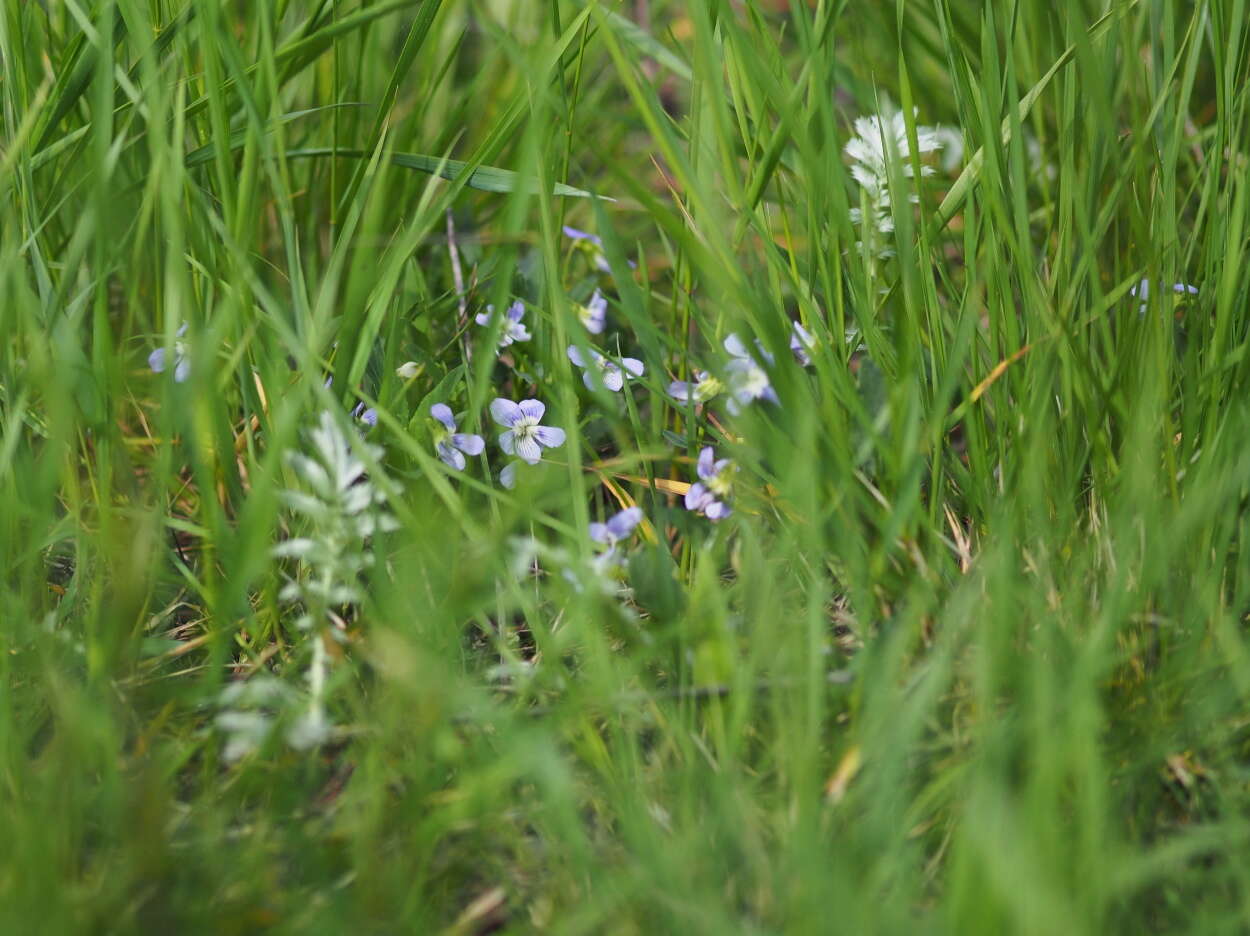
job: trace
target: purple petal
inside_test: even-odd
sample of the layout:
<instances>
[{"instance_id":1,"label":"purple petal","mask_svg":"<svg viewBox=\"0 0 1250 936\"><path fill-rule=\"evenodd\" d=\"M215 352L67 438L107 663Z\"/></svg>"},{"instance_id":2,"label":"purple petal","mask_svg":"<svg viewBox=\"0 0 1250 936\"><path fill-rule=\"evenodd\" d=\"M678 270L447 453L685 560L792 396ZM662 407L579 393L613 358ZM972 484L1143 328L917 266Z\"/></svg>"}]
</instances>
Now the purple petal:
<instances>
[{"instance_id":1,"label":"purple petal","mask_svg":"<svg viewBox=\"0 0 1250 936\"><path fill-rule=\"evenodd\" d=\"M512 401L502 398L498 398L491 402L489 409L492 417L499 425L511 428L525 415L522 408Z\"/></svg>"},{"instance_id":2,"label":"purple petal","mask_svg":"<svg viewBox=\"0 0 1250 936\"><path fill-rule=\"evenodd\" d=\"M541 447L535 437L524 436L526 437L515 438L513 443L516 455L529 464L536 464L541 458Z\"/></svg>"},{"instance_id":3,"label":"purple petal","mask_svg":"<svg viewBox=\"0 0 1250 936\"><path fill-rule=\"evenodd\" d=\"M641 377L645 371L645 366L640 360L626 357L621 359L621 363L625 371L634 377Z\"/></svg>"},{"instance_id":4,"label":"purple petal","mask_svg":"<svg viewBox=\"0 0 1250 936\"><path fill-rule=\"evenodd\" d=\"M613 392L618 392L623 388L624 382L624 377L620 368L614 365L610 365L602 374L603 385L609 390Z\"/></svg>"},{"instance_id":5,"label":"purple petal","mask_svg":"<svg viewBox=\"0 0 1250 936\"><path fill-rule=\"evenodd\" d=\"M524 304L520 301L513 302L507 311L506 315L509 320L514 323L519 323L524 316L525 308Z\"/></svg>"},{"instance_id":6,"label":"purple petal","mask_svg":"<svg viewBox=\"0 0 1250 936\"><path fill-rule=\"evenodd\" d=\"M714 453L712 446L707 446L702 448L697 463L697 473L699 478L705 480L715 477L716 473Z\"/></svg>"},{"instance_id":7,"label":"purple petal","mask_svg":"<svg viewBox=\"0 0 1250 936\"><path fill-rule=\"evenodd\" d=\"M686 493L684 499L685 507L689 510L694 511L698 511L710 500L712 496L701 483L694 483Z\"/></svg>"},{"instance_id":8,"label":"purple petal","mask_svg":"<svg viewBox=\"0 0 1250 936\"><path fill-rule=\"evenodd\" d=\"M456 470L461 471L465 468L465 459L463 454L446 442L439 442L436 447L437 454L444 463Z\"/></svg>"},{"instance_id":9,"label":"purple petal","mask_svg":"<svg viewBox=\"0 0 1250 936\"><path fill-rule=\"evenodd\" d=\"M482 326L489 326L491 322L491 314L493 311L493 306L488 306L488 312L479 313L475 315L475 321Z\"/></svg>"},{"instance_id":10,"label":"purple petal","mask_svg":"<svg viewBox=\"0 0 1250 936\"><path fill-rule=\"evenodd\" d=\"M158 348L152 352L148 357L148 363L151 370L157 373L161 373L165 370L166 348Z\"/></svg>"},{"instance_id":11,"label":"purple petal","mask_svg":"<svg viewBox=\"0 0 1250 936\"><path fill-rule=\"evenodd\" d=\"M589 526L589 536L594 541L606 545L610 543L612 538L607 524L596 522L592 522Z\"/></svg>"},{"instance_id":12,"label":"purple petal","mask_svg":"<svg viewBox=\"0 0 1250 936\"><path fill-rule=\"evenodd\" d=\"M574 365L583 369L589 366L579 350L575 345L569 345L567 349L567 356Z\"/></svg>"},{"instance_id":13,"label":"purple petal","mask_svg":"<svg viewBox=\"0 0 1250 936\"><path fill-rule=\"evenodd\" d=\"M189 377L190 369L190 361L185 357L178 357L176 363L174 373L174 378L175 382L182 383Z\"/></svg>"},{"instance_id":14,"label":"purple petal","mask_svg":"<svg viewBox=\"0 0 1250 936\"><path fill-rule=\"evenodd\" d=\"M451 440L451 444L461 451L468 455L473 456L481 454L486 444L480 435L472 434L461 434L457 433L452 435Z\"/></svg>"},{"instance_id":15,"label":"purple petal","mask_svg":"<svg viewBox=\"0 0 1250 936\"><path fill-rule=\"evenodd\" d=\"M723 343L724 347L729 354L736 358L749 360L750 356L743 342L736 333L731 333L725 338Z\"/></svg>"},{"instance_id":16,"label":"purple petal","mask_svg":"<svg viewBox=\"0 0 1250 936\"><path fill-rule=\"evenodd\" d=\"M517 468L519 463L514 461L505 466L501 471L499 475L499 480L502 486L510 490L514 488L516 483L516 476Z\"/></svg>"},{"instance_id":17,"label":"purple petal","mask_svg":"<svg viewBox=\"0 0 1250 936\"><path fill-rule=\"evenodd\" d=\"M456 425L453 413L447 405L442 403L436 403L431 406L430 412L432 416L446 428L450 432L455 432Z\"/></svg>"},{"instance_id":18,"label":"purple petal","mask_svg":"<svg viewBox=\"0 0 1250 936\"><path fill-rule=\"evenodd\" d=\"M669 384L668 391L669 395L679 402L685 403L689 401L691 396L692 388L690 383L685 381L674 381Z\"/></svg>"},{"instance_id":19,"label":"purple petal","mask_svg":"<svg viewBox=\"0 0 1250 936\"><path fill-rule=\"evenodd\" d=\"M598 388L595 372L591 369L586 369L583 373L583 382L587 389L593 392Z\"/></svg>"},{"instance_id":20,"label":"purple petal","mask_svg":"<svg viewBox=\"0 0 1250 936\"><path fill-rule=\"evenodd\" d=\"M360 421L371 427L376 426L378 419L376 410L373 408L363 409L359 416Z\"/></svg>"},{"instance_id":21,"label":"purple petal","mask_svg":"<svg viewBox=\"0 0 1250 936\"><path fill-rule=\"evenodd\" d=\"M629 536L641 521L643 516L642 509L636 506L623 510L608 520L606 525L610 533L618 539L623 539Z\"/></svg>"},{"instance_id":22,"label":"purple petal","mask_svg":"<svg viewBox=\"0 0 1250 936\"><path fill-rule=\"evenodd\" d=\"M515 436L513 432L507 431L498 435L498 442L502 451L506 454L510 455L515 454Z\"/></svg>"},{"instance_id":23,"label":"purple petal","mask_svg":"<svg viewBox=\"0 0 1250 936\"><path fill-rule=\"evenodd\" d=\"M715 521L721 519L730 515L732 511L723 503L718 501L714 501L707 505L704 512L708 519Z\"/></svg>"},{"instance_id":24,"label":"purple petal","mask_svg":"<svg viewBox=\"0 0 1250 936\"><path fill-rule=\"evenodd\" d=\"M536 421L541 421L545 411L545 405L536 399L528 399L520 402L519 409L523 415Z\"/></svg>"},{"instance_id":25,"label":"purple petal","mask_svg":"<svg viewBox=\"0 0 1250 936\"><path fill-rule=\"evenodd\" d=\"M187 331L188 327L188 322L183 322L178 329L175 336L180 338L184 336Z\"/></svg>"},{"instance_id":26,"label":"purple petal","mask_svg":"<svg viewBox=\"0 0 1250 936\"><path fill-rule=\"evenodd\" d=\"M549 448L553 448L562 446L566 440L566 434L564 430L557 427L539 426L534 429L534 437L541 445Z\"/></svg>"},{"instance_id":27,"label":"purple petal","mask_svg":"<svg viewBox=\"0 0 1250 936\"><path fill-rule=\"evenodd\" d=\"M587 241L598 246L602 246L602 242L599 236L566 225L561 228L564 234L574 240Z\"/></svg>"}]
</instances>

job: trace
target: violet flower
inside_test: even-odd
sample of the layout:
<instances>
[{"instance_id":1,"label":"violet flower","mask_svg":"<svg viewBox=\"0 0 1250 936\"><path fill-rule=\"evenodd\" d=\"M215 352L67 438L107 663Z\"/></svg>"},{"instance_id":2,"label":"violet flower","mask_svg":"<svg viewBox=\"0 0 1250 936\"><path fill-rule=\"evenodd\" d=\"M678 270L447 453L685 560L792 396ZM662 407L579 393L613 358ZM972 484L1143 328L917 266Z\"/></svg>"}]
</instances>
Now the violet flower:
<instances>
[{"instance_id":1,"label":"violet flower","mask_svg":"<svg viewBox=\"0 0 1250 936\"><path fill-rule=\"evenodd\" d=\"M613 392L618 392L623 388L626 377L641 377L645 369L642 362L634 358L622 357L620 365L593 349L588 349L591 356L589 364L575 345L569 345L566 353L573 364L583 369L583 380L587 388L593 391L600 385Z\"/></svg>"},{"instance_id":2,"label":"violet flower","mask_svg":"<svg viewBox=\"0 0 1250 936\"><path fill-rule=\"evenodd\" d=\"M542 447L555 448L564 444L566 435L563 429L540 425L546 406L536 399L523 400L520 404L498 397L489 405L492 418L500 425L506 427L506 431L499 435L499 445L506 454L515 455L529 464L536 464L541 458Z\"/></svg>"},{"instance_id":3,"label":"violet flower","mask_svg":"<svg viewBox=\"0 0 1250 936\"><path fill-rule=\"evenodd\" d=\"M775 403L780 403L768 375L761 365L750 353L737 335L732 333L724 340L724 347L734 359L726 366L731 394L727 407L731 415L737 415L742 407L757 399L765 399ZM773 359L769 353L760 349L761 356L771 365Z\"/></svg>"},{"instance_id":4,"label":"violet flower","mask_svg":"<svg viewBox=\"0 0 1250 936\"><path fill-rule=\"evenodd\" d=\"M578 316L584 327L592 334L602 334L606 325L607 302L598 289L596 289L587 304L578 308Z\"/></svg>"},{"instance_id":5,"label":"violet flower","mask_svg":"<svg viewBox=\"0 0 1250 936\"><path fill-rule=\"evenodd\" d=\"M641 521L643 516L641 508L634 506L621 511L605 522L592 522L589 526L589 535L592 540L611 549L619 542L628 538Z\"/></svg>"},{"instance_id":6,"label":"violet flower","mask_svg":"<svg viewBox=\"0 0 1250 936\"><path fill-rule=\"evenodd\" d=\"M462 471L465 466L465 455L476 456L484 450L484 439L479 435L456 432L456 424L454 416L449 407L442 403L436 403L431 406L430 412L434 419L440 424L440 428L436 430L434 439L436 451L439 457L445 464L458 471Z\"/></svg>"},{"instance_id":7,"label":"violet flower","mask_svg":"<svg viewBox=\"0 0 1250 936\"><path fill-rule=\"evenodd\" d=\"M708 372L702 370L696 372L694 381L672 381L668 387L668 394L680 403L686 404L692 401L697 404L702 403L720 394L725 389L723 383Z\"/></svg>"},{"instance_id":8,"label":"violet flower","mask_svg":"<svg viewBox=\"0 0 1250 936\"><path fill-rule=\"evenodd\" d=\"M528 341L532 336L522 321L525 310L524 304L518 300L511 305L506 312L502 330L499 336L497 346L500 350L517 341ZM486 327L493 326L495 317L493 305L488 305L486 311L475 316L475 321L480 325Z\"/></svg>"},{"instance_id":9,"label":"violet flower","mask_svg":"<svg viewBox=\"0 0 1250 936\"><path fill-rule=\"evenodd\" d=\"M715 521L730 515L731 511L725 502L732 490L732 475L737 469L729 459L715 460L712 446L706 446L701 450L696 466L697 474L700 480L691 486L687 492L684 501L687 509L705 516L710 520Z\"/></svg>"},{"instance_id":10,"label":"violet flower","mask_svg":"<svg viewBox=\"0 0 1250 936\"><path fill-rule=\"evenodd\" d=\"M179 383L183 382L188 378L190 370L190 363L186 344L180 340L187 330L188 325L185 321L176 332L176 339L173 344L174 368L174 380ZM148 358L148 364L153 373L161 373L165 371L167 366L167 348L161 347L151 352Z\"/></svg>"}]
</instances>

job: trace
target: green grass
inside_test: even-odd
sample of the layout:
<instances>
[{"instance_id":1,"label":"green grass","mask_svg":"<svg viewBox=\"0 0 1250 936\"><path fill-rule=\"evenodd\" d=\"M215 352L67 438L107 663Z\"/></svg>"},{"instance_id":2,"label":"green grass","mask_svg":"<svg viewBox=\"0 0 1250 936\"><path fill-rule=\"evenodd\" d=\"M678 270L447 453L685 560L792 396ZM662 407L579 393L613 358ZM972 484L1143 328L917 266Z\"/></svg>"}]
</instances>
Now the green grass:
<instances>
[{"instance_id":1,"label":"green grass","mask_svg":"<svg viewBox=\"0 0 1250 936\"><path fill-rule=\"evenodd\" d=\"M1244 0L1015 0L1012 4L534 0L6 0L0 22L0 931L15 933L755 932L972 933L1244 932L1250 913L1250 327L1250 73ZM289 601L289 579L309 593L318 565L272 555L279 541L328 535L283 493L309 490L291 461L324 410L340 423L399 528L368 539L358 602ZM965 157L894 200L888 259L858 251L860 193L843 152L854 118L893 106L918 125L958 129ZM780 403L679 405L665 388L705 367L724 378L729 333L761 341ZM569 439L506 491L490 400L533 396ZM586 525L632 503L647 519L624 545L626 598L594 584ZM738 463L730 518L714 523L682 508L702 445ZM643 359L647 372L620 394L588 391L565 353L570 343ZM435 457L429 405L444 401L487 446L456 473ZM328 738L304 749L287 742L323 653ZM520 298L532 336L497 355L474 315ZM275 725L259 746L236 758L220 717L233 703ZM609 329L588 337L576 312L597 287L609 300ZM149 353L185 341L190 378L150 372ZM564 223L602 234L609 274L560 232ZM807 369L787 349L793 319L818 338ZM292 702L230 702L267 684ZM367 432L349 413L362 400L380 415ZM913 188L895 161L890 185Z\"/></svg>"}]
</instances>

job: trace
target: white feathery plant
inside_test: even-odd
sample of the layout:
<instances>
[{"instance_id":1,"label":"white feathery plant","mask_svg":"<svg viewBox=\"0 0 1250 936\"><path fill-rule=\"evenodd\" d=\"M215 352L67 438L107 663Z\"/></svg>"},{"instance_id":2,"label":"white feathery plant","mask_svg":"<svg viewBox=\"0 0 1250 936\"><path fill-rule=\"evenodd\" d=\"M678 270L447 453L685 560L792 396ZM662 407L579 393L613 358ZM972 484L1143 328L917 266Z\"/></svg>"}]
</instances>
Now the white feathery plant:
<instances>
[{"instance_id":1,"label":"white feathery plant","mask_svg":"<svg viewBox=\"0 0 1250 936\"><path fill-rule=\"evenodd\" d=\"M858 117L854 122L855 136L844 146L844 152L852 161L851 174L863 189L863 207L851 208L851 220L864 231L863 240L856 245L862 249L864 242L871 244L871 253L880 258L890 257L894 251L886 242L886 236L894 231L889 183L891 161L897 160L899 174L907 179L914 176L904 113L899 110L891 111L888 107L883 113ZM917 125L917 149L922 156L942 148L944 142L938 128ZM929 166L922 166L921 175L931 175L935 170ZM908 197L912 203L919 202L919 195L913 192Z\"/></svg>"},{"instance_id":2,"label":"white feathery plant","mask_svg":"<svg viewBox=\"0 0 1250 936\"><path fill-rule=\"evenodd\" d=\"M397 523L383 507L384 497L366 474L366 468L331 412L325 411L307 435L311 454L289 450L284 457L306 489L280 492L286 505L307 523L304 535L289 538L273 548L274 557L298 559L299 571L280 591L280 600L301 606L295 625L311 636L311 658L307 672L308 695L306 706L287 731L287 741L299 750L313 747L326 739L330 726L325 713L326 683L331 662L325 640L341 638L339 611L361 603L360 576L375 561L368 541L376 533L396 529ZM270 715L253 711L228 710L218 717L218 726L232 736L226 754L237 757L259 745L271 726ZM236 689L221 700L235 706L255 700ZM303 700L268 691L267 702L284 701L296 705ZM356 442L377 459L382 449Z\"/></svg>"}]
</instances>

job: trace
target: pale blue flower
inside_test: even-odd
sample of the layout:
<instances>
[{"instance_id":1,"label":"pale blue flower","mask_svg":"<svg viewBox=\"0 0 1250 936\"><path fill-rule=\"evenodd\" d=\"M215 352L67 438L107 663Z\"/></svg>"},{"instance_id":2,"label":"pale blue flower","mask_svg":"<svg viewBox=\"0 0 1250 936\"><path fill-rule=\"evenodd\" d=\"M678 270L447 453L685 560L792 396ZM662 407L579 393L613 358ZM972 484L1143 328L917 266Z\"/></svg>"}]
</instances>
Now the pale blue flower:
<instances>
[{"instance_id":1,"label":"pale blue flower","mask_svg":"<svg viewBox=\"0 0 1250 936\"><path fill-rule=\"evenodd\" d=\"M502 349L517 341L528 341L532 336L522 321L525 310L524 304L518 300L509 307L504 316L503 326L498 339L498 348ZM494 305L488 305L486 312L475 315L475 321L480 325L486 327L494 327Z\"/></svg>"},{"instance_id":2,"label":"pale blue flower","mask_svg":"<svg viewBox=\"0 0 1250 936\"><path fill-rule=\"evenodd\" d=\"M1142 300L1138 310L1142 312L1146 310L1151 288L1151 282L1144 278L1130 290L1130 295ZM1199 287L1179 282L1171 285L1171 291L1178 294L1199 295Z\"/></svg>"},{"instance_id":3,"label":"pale blue flower","mask_svg":"<svg viewBox=\"0 0 1250 936\"><path fill-rule=\"evenodd\" d=\"M173 375L175 382L182 383L188 378L190 370L190 363L186 344L180 340L187 330L187 323L183 322L176 333L176 339L173 345L174 369ZM162 347L153 351L148 357L148 363L151 370L156 373L161 373L165 371L167 366L167 349Z\"/></svg>"},{"instance_id":4,"label":"pale blue flower","mask_svg":"<svg viewBox=\"0 0 1250 936\"><path fill-rule=\"evenodd\" d=\"M564 234L574 241L574 243L589 254L593 265L601 273L611 273L610 267L603 251L603 243L601 238L597 235L577 229L571 226L565 225L562 229ZM636 264L632 261L627 261L631 269L636 268Z\"/></svg>"},{"instance_id":5,"label":"pale blue flower","mask_svg":"<svg viewBox=\"0 0 1250 936\"><path fill-rule=\"evenodd\" d=\"M566 435L563 429L540 425L546 406L536 399L523 400L520 404L498 397L490 405L490 411L493 419L507 430L499 435L499 445L506 454L515 455L529 464L536 464L541 458L541 451L543 447L554 448L564 444Z\"/></svg>"},{"instance_id":6,"label":"pale blue flower","mask_svg":"<svg viewBox=\"0 0 1250 936\"><path fill-rule=\"evenodd\" d=\"M378 418L376 410L371 407L366 408L364 402L359 402L352 411L351 415L367 426L372 428L377 425Z\"/></svg>"},{"instance_id":7,"label":"pale blue flower","mask_svg":"<svg viewBox=\"0 0 1250 936\"><path fill-rule=\"evenodd\" d=\"M440 425L440 429L435 431L435 448L440 459L446 464L456 470L463 470L465 466L465 455L476 456L484 450L484 441L481 435L458 433L454 415L448 406L442 403L436 403L431 406L431 414Z\"/></svg>"},{"instance_id":8,"label":"pale blue flower","mask_svg":"<svg viewBox=\"0 0 1250 936\"><path fill-rule=\"evenodd\" d=\"M587 304L578 308L579 319L588 332L595 334L600 334L604 331L606 324L607 301L598 289L596 289Z\"/></svg>"},{"instance_id":9,"label":"pale blue flower","mask_svg":"<svg viewBox=\"0 0 1250 936\"><path fill-rule=\"evenodd\" d=\"M621 511L605 522L592 522L589 526L589 536L594 542L613 548L619 542L628 538L644 517L641 508L634 506Z\"/></svg>"},{"instance_id":10,"label":"pale blue flower","mask_svg":"<svg viewBox=\"0 0 1250 936\"><path fill-rule=\"evenodd\" d=\"M642 362L633 358L621 358L620 365L593 349L588 349L591 356L589 364L575 345L569 345L566 353L573 364L583 369L583 380L587 388L593 391L600 384L613 392L618 392L623 388L626 377L641 377L645 369Z\"/></svg>"},{"instance_id":11,"label":"pale blue flower","mask_svg":"<svg viewBox=\"0 0 1250 936\"><path fill-rule=\"evenodd\" d=\"M805 329L800 322L794 321L792 325L792 329L789 346L797 361L805 368L811 364L811 352L815 349L816 341L814 336Z\"/></svg>"},{"instance_id":12,"label":"pale blue flower","mask_svg":"<svg viewBox=\"0 0 1250 936\"><path fill-rule=\"evenodd\" d=\"M692 401L697 404L702 403L720 394L724 389L724 384L719 380L706 371L697 371L694 381L674 381L669 384L668 389L669 395L679 402L685 404Z\"/></svg>"},{"instance_id":13,"label":"pale blue flower","mask_svg":"<svg viewBox=\"0 0 1250 936\"><path fill-rule=\"evenodd\" d=\"M697 474L700 480L691 486L685 496L684 502L688 510L701 514L714 521L730 516L731 511L725 502L732 490L732 475L737 470L729 459L716 460L712 446L706 446L701 450L696 466Z\"/></svg>"},{"instance_id":14,"label":"pale blue flower","mask_svg":"<svg viewBox=\"0 0 1250 936\"><path fill-rule=\"evenodd\" d=\"M779 402L767 373L736 334L731 334L724 340L724 347L734 359L726 366L731 396L726 406L731 414L736 415L744 405L759 399L765 399L775 403ZM760 348L760 355L771 365L773 360L769 353Z\"/></svg>"}]
</instances>

